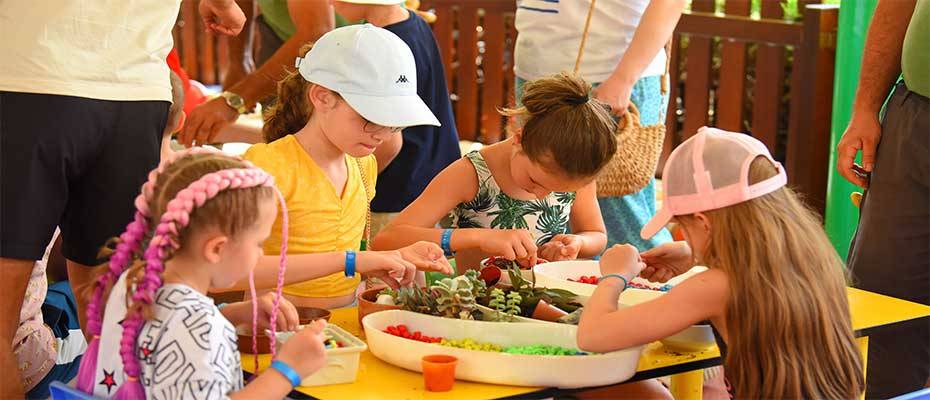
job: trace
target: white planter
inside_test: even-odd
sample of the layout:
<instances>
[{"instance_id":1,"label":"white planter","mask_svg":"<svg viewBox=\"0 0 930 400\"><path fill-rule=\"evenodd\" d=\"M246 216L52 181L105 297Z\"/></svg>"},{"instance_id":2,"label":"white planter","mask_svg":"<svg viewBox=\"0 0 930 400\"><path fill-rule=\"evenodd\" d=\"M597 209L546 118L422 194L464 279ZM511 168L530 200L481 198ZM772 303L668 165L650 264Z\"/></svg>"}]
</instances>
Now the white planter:
<instances>
[{"instance_id":1,"label":"white planter","mask_svg":"<svg viewBox=\"0 0 930 400\"><path fill-rule=\"evenodd\" d=\"M596 285L570 281L567 279L576 279L582 276L601 276L600 269L598 261L589 261L577 260L545 263L534 267L536 285L544 287L565 289L583 296L585 300L593 294ZM696 351L708 348L715 344L713 333L709 325L695 325L661 340L664 345L686 351ZM633 288L628 288L622 292L619 299L620 305L631 306L653 300L666 292ZM706 270L706 267L695 267L686 273L669 280L668 284L674 286L691 277ZM635 278L634 282L652 286L658 285L641 278Z\"/></svg>"},{"instance_id":2,"label":"white planter","mask_svg":"<svg viewBox=\"0 0 930 400\"><path fill-rule=\"evenodd\" d=\"M557 324L506 323L448 319L398 310L391 310L368 315L362 320L370 351L381 360L406 369L421 372L421 357L437 353L457 357L456 379L504 385L573 388L607 385L625 381L634 375L644 346L603 354L580 356L548 356L522 355L461 349L405 339L383 332L388 326L403 324L411 331L420 331L425 335L456 339L471 338L476 341L496 344L504 347L528 345L550 345L577 349L576 339L577 326Z\"/></svg>"}]
</instances>

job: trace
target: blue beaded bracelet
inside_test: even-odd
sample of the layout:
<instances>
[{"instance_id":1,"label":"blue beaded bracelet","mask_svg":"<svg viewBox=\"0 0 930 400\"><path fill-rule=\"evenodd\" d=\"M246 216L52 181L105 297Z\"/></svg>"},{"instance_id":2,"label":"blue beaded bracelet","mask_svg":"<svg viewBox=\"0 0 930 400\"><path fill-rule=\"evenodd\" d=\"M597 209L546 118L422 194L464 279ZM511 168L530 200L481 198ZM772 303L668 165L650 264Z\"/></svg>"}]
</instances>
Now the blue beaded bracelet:
<instances>
[{"instance_id":1,"label":"blue beaded bracelet","mask_svg":"<svg viewBox=\"0 0 930 400\"><path fill-rule=\"evenodd\" d=\"M626 289L628 287L629 283L627 279L621 275L617 274L609 274L601 276L598 280L598 284L599 283L608 278L617 278L623 281L623 288L620 290L622 291Z\"/></svg>"},{"instance_id":2,"label":"blue beaded bracelet","mask_svg":"<svg viewBox=\"0 0 930 400\"><path fill-rule=\"evenodd\" d=\"M270 368L276 370L280 373L290 381L293 387L299 386L301 382L301 378L297 372L291 367L287 364L280 360L276 360L271 363Z\"/></svg>"},{"instance_id":3,"label":"blue beaded bracelet","mask_svg":"<svg viewBox=\"0 0 930 400\"><path fill-rule=\"evenodd\" d=\"M345 276L352 279L355 275L356 267L356 255L355 251L349 250L345 252Z\"/></svg>"},{"instance_id":4,"label":"blue beaded bracelet","mask_svg":"<svg viewBox=\"0 0 930 400\"><path fill-rule=\"evenodd\" d=\"M445 256L449 257L453 256L453 252L451 248L451 237L454 229L445 229L442 234L441 239L441 247L444 252Z\"/></svg>"}]
</instances>

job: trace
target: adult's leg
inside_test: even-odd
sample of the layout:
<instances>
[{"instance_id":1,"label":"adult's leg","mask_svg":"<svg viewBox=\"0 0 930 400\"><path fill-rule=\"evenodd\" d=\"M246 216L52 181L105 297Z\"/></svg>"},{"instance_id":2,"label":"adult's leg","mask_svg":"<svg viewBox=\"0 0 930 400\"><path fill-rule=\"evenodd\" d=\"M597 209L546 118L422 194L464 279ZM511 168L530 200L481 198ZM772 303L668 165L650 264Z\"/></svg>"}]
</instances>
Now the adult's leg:
<instances>
[{"instance_id":1,"label":"adult's leg","mask_svg":"<svg viewBox=\"0 0 930 400\"><path fill-rule=\"evenodd\" d=\"M99 271L106 260L98 258L99 252L109 239L119 236L131 221L135 211L134 201L149 172L158 165L162 133L167 122L169 103L161 101L129 101L123 102L108 102L109 109L105 116L112 124L103 134L104 139L98 147L92 162L88 162L81 175L72 181L70 188L71 195L62 220L63 253L68 262L69 280L75 293L82 327L85 326L87 298L83 293Z\"/></svg>"},{"instance_id":2,"label":"adult's leg","mask_svg":"<svg viewBox=\"0 0 930 400\"><path fill-rule=\"evenodd\" d=\"M928 99L907 91L903 84L898 86L888 103L876 160L869 187L862 200L859 225L851 246L848 261L856 286L862 289L924 304L930 304L930 134L930 103ZM912 328L890 331L870 336L867 375L867 398L888 398L916 390L924 386L930 373L930 322Z\"/></svg>"},{"instance_id":3,"label":"adult's leg","mask_svg":"<svg viewBox=\"0 0 930 400\"><path fill-rule=\"evenodd\" d=\"M24 389L17 358L13 350L13 340L20 323L22 305L35 261L41 259L58 223L68 197L67 184L69 173L76 168L68 161L90 140L84 137L87 113L77 112L85 101L73 97L9 92L0 92L0 233L0 349L0 371L8 372L0 375L0 398L22 398Z\"/></svg>"}]
</instances>

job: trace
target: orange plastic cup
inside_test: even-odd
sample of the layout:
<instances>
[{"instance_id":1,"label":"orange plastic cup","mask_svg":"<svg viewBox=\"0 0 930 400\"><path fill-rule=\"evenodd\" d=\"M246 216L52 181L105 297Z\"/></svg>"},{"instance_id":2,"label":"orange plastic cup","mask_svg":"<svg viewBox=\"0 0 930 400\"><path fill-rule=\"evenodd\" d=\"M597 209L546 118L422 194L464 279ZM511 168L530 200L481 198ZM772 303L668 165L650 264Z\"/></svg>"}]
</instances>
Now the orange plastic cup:
<instances>
[{"instance_id":1,"label":"orange plastic cup","mask_svg":"<svg viewBox=\"0 0 930 400\"><path fill-rule=\"evenodd\" d=\"M425 386L427 391L436 392L444 392L452 390L455 382L455 369L458 361L456 357L445 355L430 355L422 357L422 367Z\"/></svg>"}]
</instances>

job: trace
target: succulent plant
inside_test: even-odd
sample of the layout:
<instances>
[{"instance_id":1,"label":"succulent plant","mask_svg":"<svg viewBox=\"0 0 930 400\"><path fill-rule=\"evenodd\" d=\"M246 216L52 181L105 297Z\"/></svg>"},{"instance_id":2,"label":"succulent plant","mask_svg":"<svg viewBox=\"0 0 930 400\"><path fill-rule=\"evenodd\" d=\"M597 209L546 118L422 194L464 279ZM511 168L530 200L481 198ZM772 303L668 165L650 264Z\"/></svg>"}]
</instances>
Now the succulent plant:
<instances>
[{"instance_id":1,"label":"succulent plant","mask_svg":"<svg viewBox=\"0 0 930 400\"><path fill-rule=\"evenodd\" d=\"M521 314L521 309L520 305L522 301L521 295L517 292L513 291L507 294L506 309L503 311L507 314L512 316Z\"/></svg>"},{"instance_id":2,"label":"succulent plant","mask_svg":"<svg viewBox=\"0 0 930 400\"><path fill-rule=\"evenodd\" d=\"M463 275L455 278L445 278L430 288L435 295L437 306L437 310L441 316L450 318L469 319L475 319L473 314L477 309L477 303L473 292L474 288L472 281L468 276Z\"/></svg>"},{"instance_id":3,"label":"succulent plant","mask_svg":"<svg viewBox=\"0 0 930 400\"><path fill-rule=\"evenodd\" d=\"M406 310L425 314L438 315L438 303L431 292L417 287L403 287L397 290L397 294L395 298L395 304L401 305Z\"/></svg>"}]
</instances>

